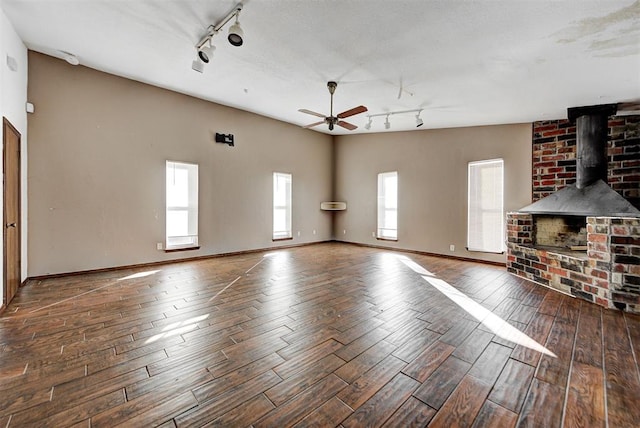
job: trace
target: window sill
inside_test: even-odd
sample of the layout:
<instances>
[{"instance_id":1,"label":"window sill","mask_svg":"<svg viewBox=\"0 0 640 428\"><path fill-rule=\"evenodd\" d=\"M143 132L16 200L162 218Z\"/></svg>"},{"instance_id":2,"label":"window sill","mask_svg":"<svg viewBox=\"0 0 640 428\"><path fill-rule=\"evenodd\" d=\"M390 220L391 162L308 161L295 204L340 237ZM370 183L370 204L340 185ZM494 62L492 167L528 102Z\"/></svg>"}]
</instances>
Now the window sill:
<instances>
[{"instance_id":1,"label":"window sill","mask_svg":"<svg viewBox=\"0 0 640 428\"><path fill-rule=\"evenodd\" d=\"M166 253L180 252L184 251L199 250L200 248L200 246L188 246L190 247L186 247L168 248L163 251Z\"/></svg>"},{"instance_id":2,"label":"window sill","mask_svg":"<svg viewBox=\"0 0 640 428\"><path fill-rule=\"evenodd\" d=\"M280 241L284 241L293 240L293 237L287 237L283 238L272 238L272 241L275 242Z\"/></svg>"},{"instance_id":3,"label":"window sill","mask_svg":"<svg viewBox=\"0 0 640 428\"><path fill-rule=\"evenodd\" d=\"M376 240L383 241L399 242L397 238L394 239L392 238L376 237Z\"/></svg>"},{"instance_id":4,"label":"window sill","mask_svg":"<svg viewBox=\"0 0 640 428\"><path fill-rule=\"evenodd\" d=\"M497 254L501 255L506 253L505 252L504 250L499 252L497 251L486 250L478 249L470 249L469 247L465 247L465 251L466 250L469 252L475 252L493 254Z\"/></svg>"}]
</instances>

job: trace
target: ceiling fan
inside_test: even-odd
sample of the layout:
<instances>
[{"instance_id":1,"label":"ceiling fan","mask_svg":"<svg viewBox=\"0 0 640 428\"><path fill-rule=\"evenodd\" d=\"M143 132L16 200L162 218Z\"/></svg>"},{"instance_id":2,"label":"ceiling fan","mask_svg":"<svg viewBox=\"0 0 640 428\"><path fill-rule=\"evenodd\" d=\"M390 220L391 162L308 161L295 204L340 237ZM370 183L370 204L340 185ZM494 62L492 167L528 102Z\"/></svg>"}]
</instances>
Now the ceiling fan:
<instances>
[{"instance_id":1,"label":"ceiling fan","mask_svg":"<svg viewBox=\"0 0 640 428\"><path fill-rule=\"evenodd\" d=\"M367 107L361 105L333 116L333 97L337 84L335 81L328 81L327 86L331 96L330 115L328 116L312 111L305 109L299 109L300 112L324 118L321 121L304 126L304 128L310 128L324 123L328 124L329 130L333 130L335 125L337 125L349 130L353 130L357 128L357 126L343 120L342 119L362 113L367 111Z\"/></svg>"}]
</instances>

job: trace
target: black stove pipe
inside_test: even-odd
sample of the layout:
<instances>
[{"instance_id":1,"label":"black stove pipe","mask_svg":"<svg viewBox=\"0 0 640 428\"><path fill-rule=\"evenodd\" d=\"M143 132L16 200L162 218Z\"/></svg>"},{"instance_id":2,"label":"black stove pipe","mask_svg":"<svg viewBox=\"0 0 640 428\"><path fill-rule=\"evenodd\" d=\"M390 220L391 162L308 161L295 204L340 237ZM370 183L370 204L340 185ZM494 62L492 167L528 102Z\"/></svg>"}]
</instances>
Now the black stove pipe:
<instances>
[{"instance_id":1,"label":"black stove pipe","mask_svg":"<svg viewBox=\"0 0 640 428\"><path fill-rule=\"evenodd\" d=\"M617 112L617 104L602 105L572 108L567 109L569 120L576 122L577 147L576 152L576 188L582 189L600 180L607 183L608 168L607 151L608 123L608 116L613 115Z\"/></svg>"}]
</instances>

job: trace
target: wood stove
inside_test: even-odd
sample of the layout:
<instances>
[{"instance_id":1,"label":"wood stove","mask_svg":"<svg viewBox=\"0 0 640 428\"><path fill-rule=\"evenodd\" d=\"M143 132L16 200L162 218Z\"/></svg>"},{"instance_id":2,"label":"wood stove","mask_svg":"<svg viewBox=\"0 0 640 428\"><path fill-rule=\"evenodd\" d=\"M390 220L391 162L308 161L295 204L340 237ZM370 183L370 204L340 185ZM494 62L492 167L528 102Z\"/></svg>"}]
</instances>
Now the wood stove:
<instances>
[{"instance_id":1,"label":"wood stove","mask_svg":"<svg viewBox=\"0 0 640 428\"><path fill-rule=\"evenodd\" d=\"M607 185L607 117L616 113L616 104L568 109L569 119L577 122L576 183L569 186L516 212L507 214L507 269L517 275L583 299L611 308L616 308L640 313L640 211Z\"/></svg>"}]
</instances>

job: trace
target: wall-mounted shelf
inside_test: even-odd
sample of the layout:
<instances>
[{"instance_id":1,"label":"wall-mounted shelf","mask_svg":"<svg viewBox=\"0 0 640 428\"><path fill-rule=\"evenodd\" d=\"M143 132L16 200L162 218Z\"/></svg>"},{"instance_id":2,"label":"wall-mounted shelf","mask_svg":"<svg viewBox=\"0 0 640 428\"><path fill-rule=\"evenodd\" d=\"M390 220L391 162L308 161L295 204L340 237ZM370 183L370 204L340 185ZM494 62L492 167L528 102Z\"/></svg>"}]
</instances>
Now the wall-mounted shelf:
<instances>
[{"instance_id":1,"label":"wall-mounted shelf","mask_svg":"<svg viewBox=\"0 0 640 428\"><path fill-rule=\"evenodd\" d=\"M321 205L321 210L331 211L335 211L346 210L346 202L322 202Z\"/></svg>"}]
</instances>

